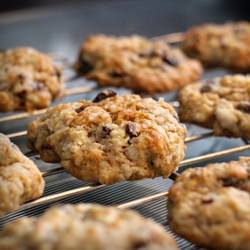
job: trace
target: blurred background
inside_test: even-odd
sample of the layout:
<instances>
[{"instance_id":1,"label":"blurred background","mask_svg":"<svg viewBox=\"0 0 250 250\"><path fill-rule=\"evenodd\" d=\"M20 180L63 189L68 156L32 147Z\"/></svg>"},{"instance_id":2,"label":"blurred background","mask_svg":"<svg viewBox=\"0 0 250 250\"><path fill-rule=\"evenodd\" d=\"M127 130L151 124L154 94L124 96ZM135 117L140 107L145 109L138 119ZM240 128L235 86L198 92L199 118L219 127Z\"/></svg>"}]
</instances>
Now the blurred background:
<instances>
[{"instance_id":1,"label":"blurred background","mask_svg":"<svg viewBox=\"0 0 250 250\"><path fill-rule=\"evenodd\" d=\"M59 52L74 57L83 39L90 34L96 33L117 34L117 35L138 33L150 37L173 32L183 31L191 25L207 22L221 22L235 20L250 20L249 9L249 1L237 0L238 1L226 0L123 0L73 0L69 1L63 0L26 0L18 1L11 0L9 1L1 1L0 6L0 48L6 48L20 46L32 46L46 52Z\"/></svg>"}]
</instances>

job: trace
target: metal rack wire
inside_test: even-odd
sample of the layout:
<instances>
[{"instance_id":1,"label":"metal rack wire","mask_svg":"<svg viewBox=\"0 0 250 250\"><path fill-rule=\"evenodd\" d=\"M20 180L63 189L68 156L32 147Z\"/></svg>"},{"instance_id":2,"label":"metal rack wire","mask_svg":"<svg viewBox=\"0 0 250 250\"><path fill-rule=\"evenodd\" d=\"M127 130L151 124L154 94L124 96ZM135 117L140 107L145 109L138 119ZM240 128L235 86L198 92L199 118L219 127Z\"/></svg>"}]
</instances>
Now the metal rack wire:
<instances>
[{"instance_id":1,"label":"metal rack wire","mask_svg":"<svg viewBox=\"0 0 250 250\"><path fill-rule=\"evenodd\" d=\"M63 192L43 197L34 201L29 202L23 205L22 205L21 209L25 209L50 202L58 201L58 200L74 195L81 194L95 190L100 189L106 185L89 185L91 186L86 186ZM184 160L180 164L180 168L183 167L189 166L196 163L200 163L207 160L212 160L216 158L244 151L250 149L250 145L245 141L246 145L236 147L212 153ZM151 201L155 199L160 198L168 194L166 192L161 192L161 193L136 200L118 206L121 207L126 208L143 204L146 202ZM213 136L213 132L208 132L197 135L191 136L186 138L185 142L188 143L207 138L208 137ZM62 173L65 171L62 167L58 167L46 171L42 173L44 178L45 177L51 176ZM22 136L24 136L28 133L25 131L20 131L6 135L10 138L16 138ZM30 157L38 154L35 152L31 151L25 154ZM178 173L173 173L169 178L173 180L178 176Z\"/></svg>"},{"instance_id":2,"label":"metal rack wire","mask_svg":"<svg viewBox=\"0 0 250 250\"><path fill-rule=\"evenodd\" d=\"M22 215L22 211L26 211L30 209L34 209L39 206L43 206L50 203L52 204L65 199L79 195L92 193L95 191L101 191L107 187L106 185L102 185L86 184L88 185L73 188L71 189L51 194L45 194L42 198L23 204L17 212L10 214L3 218L0 218L0 226L11 220ZM179 174L179 170L181 170L185 167L189 167L194 164L201 163L208 161L214 160L220 157L227 156L232 154L250 150L250 144L246 141L244 141L244 145L242 145L198 156L186 159L181 162L178 172L173 173L168 179L175 180ZM121 209L130 208L141 206L149 203L158 201L162 199L166 199L169 191L165 191L159 192L147 195L118 204L115 205ZM12 122L40 115L44 113L46 109L38 110L31 113L26 112L16 113L0 117L0 123ZM81 87L76 87L66 90L65 96L87 93L97 89L96 87L90 86L85 86ZM202 133L190 136L186 138L185 143L189 145L189 143L209 138L214 136L212 131ZM54 168L44 171L42 176L45 178L50 178L66 172L62 167L54 167ZM172 34L155 38L156 39L163 39L174 43L182 41L182 33L175 33L177 34ZM19 131L12 133L8 133L8 138L15 139L28 135L26 130ZM30 151L24 154L29 157L37 156L37 152ZM174 107L178 108L178 102L174 101L172 103ZM183 246L188 246L184 244L183 242Z\"/></svg>"},{"instance_id":3,"label":"metal rack wire","mask_svg":"<svg viewBox=\"0 0 250 250\"><path fill-rule=\"evenodd\" d=\"M76 195L80 193L82 193L89 192L103 187L106 185L89 185L91 186L86 186L81 188L77 188L72 190L59 193L43 197L34 201L30 202L27 203L22 206L21 209L29 208L38 205L59 200L68 197L72 195ZM180 168L184 167L189 166L196 163L200 163L207 160L212 160L216 158L228 155L235 153L241 152L246 150L250 150L250 145L246 143L246 145L236 147L229 149L224 150L217 152L211 153L204 155L184 160L180 163ZM132 202L128 203L133 204L140 205L150 200L154 197L155 200L155 198L159 198L167 194L165 193L167 192L163 192L160 194L147 197L144 199L136 200ZM43 172L43 177L46 177L61 173L65 171L62 167L55 168L54 169ZM177 177L179 173L175 172L169 178L173 180ZM129 205L124 203L124 207L128 206Z\"/></svg>"}]
</instances>

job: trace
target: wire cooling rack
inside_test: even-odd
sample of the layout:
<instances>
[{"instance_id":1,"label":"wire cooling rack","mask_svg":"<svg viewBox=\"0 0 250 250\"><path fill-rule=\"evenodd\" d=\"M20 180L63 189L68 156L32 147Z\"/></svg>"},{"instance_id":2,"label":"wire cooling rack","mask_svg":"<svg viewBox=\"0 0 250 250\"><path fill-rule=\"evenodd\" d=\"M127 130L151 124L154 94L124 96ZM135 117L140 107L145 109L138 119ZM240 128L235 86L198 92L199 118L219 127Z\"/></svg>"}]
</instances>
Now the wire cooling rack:
<instances>
[{"instance_id":1,"label":"wire cooling rack","mask_svg":"<svg viewBox=\"0 0 250 250\"><path fill-rule=\"evenodd\" d=\"M117 183L113 185L96 185L78 180L66 173L65 170L56 164L49 164L42 161L37 153L26 149L26 124L35 117L44 113L47 109L42 109L32 113L20 112L7 113L0 116L0 130L9 136L8 137L20 147L24 154L34 160L41 170L46 182L45 194L40 198L22 205L18 211L9 214L0 218L0 228L5 224L24 215L29 216L35 216L41 214L49 207L59 203L73 203L86 202L99 203L105 205L113 205L122 208L132 208L137 210L146 217L149 217L160 223L170 231L167 220L167 210L166 206L167 202L168 189L181 171L189 167L194 167L198 165L204 165L209 162L225 160L236 158L240 155L249 155L250 146L247 141L239 139L234 139L214 137L212 131L206 130L193 125L187 125L189 134L185 141L187 145L187 151L186 158L181 163L178 171L174 173L167 179L157 178L138 181ZM91 99L102 90L94 82L86 81L81 77L75 76L70 63L65 66L66 90L63 97L52 104L55 105L58 103L78 100L82 98ZM164 39L174 43L178 42L183 38L181 33L166 35L154 39ZM161 94L155 97L163 96L168 101L177 109L179 105L174 92L169 94ZM181 249L196 249L192 244L174 235ZM205 73L205 78L212 77L224 74L226 72L219 70L216 70ZM124 94L131 92L125 89L113 89L119 94ZM67 59L60 57L57 60L67 62Z\"/></svg>"}]
</instances>

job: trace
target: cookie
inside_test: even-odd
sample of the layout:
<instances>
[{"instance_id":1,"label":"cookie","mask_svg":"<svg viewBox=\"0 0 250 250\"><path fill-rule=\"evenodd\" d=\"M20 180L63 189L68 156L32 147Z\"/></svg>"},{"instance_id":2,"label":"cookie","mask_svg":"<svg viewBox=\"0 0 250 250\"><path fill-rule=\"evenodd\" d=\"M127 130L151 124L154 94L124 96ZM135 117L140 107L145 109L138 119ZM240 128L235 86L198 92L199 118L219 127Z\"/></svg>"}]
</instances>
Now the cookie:
<instances>
[{"instance_id":1,"label":"cookie","mask_svg":"<svg viewBox=\"0 0 250 250\"><path fill-rule=\"evenodd\" d=\"M187 58L178 48L170 48L166 43L153 41L139 36L119 37L100 35L96 35L88 38L83 44L81 48L78 61L76 64L77 71L88 79L97 81L100 86L109 86L124 87L132 89L136 91L144 92L152 94L158 92L172 91L180 88L189 83L199 79L202 73L202 66L198 61Z\"/></svg>"},{"instance_id":2,"label":"cookie","mask_svg":"<svg viewBox=\"0 0 250 250\"><path fill-rule=\"evenodd\" d=\"M119 210L118 208L87 204L80 204L78 205L67 205L50 208L45 214L38 218L31 218L25 217L17 220L5 226L2 232L0 232L0 246L1 250L29 250L33 249L46 250L85 250L89 249L102 250L177 250L177 246L175 240L165 231L163 227L148 219L144 218L135 212L128 210Z\"/></svg>"},{"instance_id":3,"label":"cookie","mask_svg":"<svg viewBox=\"0 0 250 250\"><path fill-rule=\"evenodd\" d=\"M10 141L6 135L0 134L0 216L18 209L20 205L27 201L32 200L39 197L43 194L44 186L44 181L40 172L34 163L22 154L20 150L12 143Z\"/></svg>"},{"instance_id":4,"label":"cookie","mask_svg":"<svg viewBox=\"0 0 250 250\"><path fill-rule=\"evenodd\" d=\"M207 24L194 27L187 31L184 36L184 40L182 44L182 48L186 54L203 62L207 66L219 66L243 72L250 71L250 49L249 45L250 41L250 22L235 22L233 23L228 23L220 25L212 24Z\"/></svg>"},{"instance_id":5,"label":"cookie","mask_svg":"<svg viewBox=\"0 0 250 250\"><path fill-rule=\"evenodd\" d=\"M62 104L50 109L46 113L36 120L31 123L28 128L28 137L32 148L40 153L42 159L49 162L60 162L65 169L74 176L82 180L107 184L113 183L126 180L136 180L144 178L153 178L159 176L168 177L178 166L184 156L186 129L178 120L178 117L173 107L162 100L157 101L150 98L142 98L137 95L117 96L113 91L105 91L97 96L93 101L87 101L83 100L78 102L66 104Z\"/></svg>"},{"instance_id":6,"label":"cookie","mask_svg":"<svg viewBox=\"0 0 250 250\"><path fill-rule=\"evenodd\" d=\"M0 111L26 110L30 111L48 107L52 101L62 92L63 86L62 73L60 68L56 65L50 57L31 48L16 48L0 52Z\"/></svg>"},{"instance_id":7,"label":"cookie","mask_svg":"<svg viewBox=\"0 0 250 250\"><path fill-rule=\"evenodd\" d=\"M181 121L195 123L202 126L213 129L215 134L219 136L240 137L247 139L250 139L250 76L236 75L232 75L196 83L185 87L180 91L179 98L180 106L179 113Z\"/></svg>"},{"instance_id":8,"label":"cookie","mask_svg":"<svg viewBox=\"0 0 250 250\"><path fill-rule=\"evenodd\" d=\"M230 250L245 250L250 249L250 157L246 157L234 162L211 164L203 168L192 168L185 171L180 175L170 189L168 202L169 212L169 223L173 230L180 236L200 246L211 249Z\"/></svg>"}]
</instances>

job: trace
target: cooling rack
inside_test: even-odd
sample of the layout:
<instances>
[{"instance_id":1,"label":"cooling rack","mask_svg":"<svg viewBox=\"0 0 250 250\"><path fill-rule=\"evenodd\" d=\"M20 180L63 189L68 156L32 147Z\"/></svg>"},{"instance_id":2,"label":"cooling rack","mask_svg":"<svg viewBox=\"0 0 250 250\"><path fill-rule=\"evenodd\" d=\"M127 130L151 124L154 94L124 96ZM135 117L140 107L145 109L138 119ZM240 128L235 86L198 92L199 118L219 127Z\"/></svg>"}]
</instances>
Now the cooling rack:
<instances>
[{"instance_id":1,"label":"cooling rack","mask_svg":"<svg viewBox=\"0 0 250 250\"><path fill-rule=\"evenodd\" d=\"M127 208L132 208L138 210L142 215L152 218L163 225L169 230L167 219L167 210L166 205L167 201L168 189L181 171L189 167L194 167L198 165L204 165L209 162L222 160L223 159L229 160L233 157L237 158L238 154L245 154L249 155L250 145L246 140L213 137L213 131L208 131L192 125L188 125L189 136L185 140L187 147L187 156L181 163L179 169L167 179L157 178L138 181L117 183L113 185L100 185L84 182L76 179L65 172L63 168L56 164L49 164L42 161L37 153L29 150L25 147L26 141L26 132L25 128L28 122L46 111L46 108L32 113L22 112L9 113L0 116L0 130L8 135L8 137L20 147L24 154L34 160L41 170L46 182L46 188L43 197L25 204L17 211L9 214L0 218L0 228L5 224L24 215L29 216L34 216L40 214L49 207L59 203L69 203L90 202L116 206L122 209ZM84 80L82 77L76 77L73 72L71 64L64 57L57 57L57 60L66 61L65 68L65 72L69 71L69 75L65 76L66 80L66 90L63 97L54 103L73 101L83 98L93 98L101 89L95 83ZM177 33L153 38L156 39L163 39L172 43L177 43L181 41L182 37L182 33ZM154 98L162 96L168 101L178 110L178 104L175 93L156 95ZM192 244L174 235L177 240L180 249L196 249ZM226 73L224 71L216 70L205 73L205 77L211 77ZM130 93L130 91L125 89L114 89L119 94Z\"/></svg>"}]
</instances>

